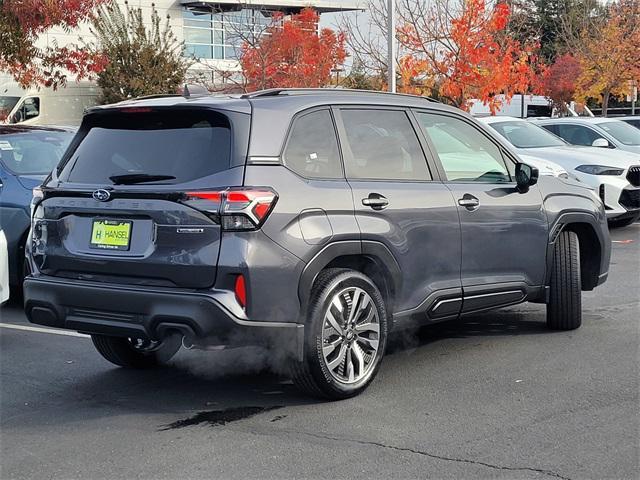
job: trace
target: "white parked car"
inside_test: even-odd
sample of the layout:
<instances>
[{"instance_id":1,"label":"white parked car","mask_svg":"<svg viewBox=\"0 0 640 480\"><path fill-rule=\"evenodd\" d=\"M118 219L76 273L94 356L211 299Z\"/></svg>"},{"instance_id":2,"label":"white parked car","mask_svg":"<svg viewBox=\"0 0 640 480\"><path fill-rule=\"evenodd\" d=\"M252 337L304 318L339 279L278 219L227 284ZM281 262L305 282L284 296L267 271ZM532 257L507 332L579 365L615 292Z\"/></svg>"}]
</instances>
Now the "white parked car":
<instances>
[{"instance_id":1,"label":"white parked car","mask_svg":"<svg viewBox=\"0 0 640 480\"><path fill-rule=\"evenodd\" d=\"M629 124L639 129L640 129L640 115L631 115L629 116L615 117L616 120L619 120Z\"/></svg>"},{"instance_id":2,"label":"white parked car","mask_svg":"<svg viewBox=\"0 0 640 480\"><path fill-rule=\"evenodd\" d=\"M10 292L9 285L8 262L8 250L6 238L3 230L0 230L0 304L6 302L9 298Z\"/></svg>"},{"instance_id":3,"label":"white parked car","mask_svg":"<svg viewBox=\"0 0 640 480\"><path fill-rule=\"evenodd\" d=\"M611 227L621 227L632 223L640 218L640 155L619 150L569 145L562 139L530 121L516 118L504 117L484 117L478 119L490 126L514 146L523 160L536 166L530 159L534 158L558 164L565 169L568 173L594 189L603 201L609 222Z\"/></svg>"},{"instance_id":4,"label":"white parked car","mask_svg":"<svg viewBox=\"0 0 640 480\"><path fill-rule=\"evenodd\" d=\"M640 154L640 130L625 122L615 118L591 117L569 117L565 118L531 120L573 145L590 146L621 150Z\"/></svg>"},{"instance_id":5,"label":"white parked car","mask_svg":"<svg viewBox=\"0 0 640 480\"><path fill-rule=\"evenodd\" d=\"M570 176L566 169L560 165L542 158L524 153L520 153L519 157L526 163L537 168L539 171L539 175L546 175L564 178L569 178Z\"/></svg>"}]
</instances>

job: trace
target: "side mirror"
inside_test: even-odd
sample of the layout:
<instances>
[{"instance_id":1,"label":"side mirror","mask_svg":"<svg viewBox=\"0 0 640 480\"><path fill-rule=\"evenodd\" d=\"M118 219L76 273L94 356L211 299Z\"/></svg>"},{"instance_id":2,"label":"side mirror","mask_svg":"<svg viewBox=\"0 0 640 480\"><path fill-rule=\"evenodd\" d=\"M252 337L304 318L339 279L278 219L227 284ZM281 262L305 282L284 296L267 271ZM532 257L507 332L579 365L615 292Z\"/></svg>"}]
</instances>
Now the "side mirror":
<instances>
[{"instance_id":1,"label":"side mirror","mask_svg":"<svg viewBox=\"0 0 640 480\"><path fill-rule=\"evenodd\" d=\"M517 188L520 193L526 193L529 189L529 188L537 183L539 175L539 170L536 168L524 163L518 163L516 166L516 171L515 176L516 178Z\"/></svg>"},{"instance_id":2,"label":"side mirror","mask_svg":"<svg viewBox=\"0 0 640 480\"><path fill-rule=\"evenodd\" d=\"M592 146L594 147L605 148L609 148L610 144L609 143L605 138L597 138L592 142Z\"/></svg>"}]
</instances>

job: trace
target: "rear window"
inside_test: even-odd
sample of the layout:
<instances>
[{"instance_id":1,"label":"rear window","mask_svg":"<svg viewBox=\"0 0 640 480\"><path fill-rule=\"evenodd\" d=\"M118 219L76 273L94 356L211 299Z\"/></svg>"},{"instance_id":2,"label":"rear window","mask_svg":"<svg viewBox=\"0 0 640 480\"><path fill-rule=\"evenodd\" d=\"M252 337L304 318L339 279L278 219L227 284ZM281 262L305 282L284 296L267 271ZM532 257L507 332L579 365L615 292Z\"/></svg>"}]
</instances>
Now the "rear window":
<instances>
[{"instance_id":1,"label":"rear window","mask_svg":"<svg viewBox=\"0 0 640 480\"><path fill-rule=\"evenodd\" d=\"M72 132L57 130L26 130L26 131L3 135L0 135L0 161L8 170L18 175L47 175L57 166L73 136Z\"/></svg>"},{"instance_id":2,"label":"rear window","mask_svg":"<svg viewBox=\"0 0 640 480\"><path fill-rule=\"evenodd\" d=\"M231 146L231 130L228 118L222 114L205 110L173 110L165 111L102 113L88 119L80 131L85 133L77 147L69 154L59 175L61 180L76 183L102 184L117 183L113 178L148 176L149 181L136 181L145 184L173 184L186 182L218 173L230 168Z\"/></svg>"}]
</instances>

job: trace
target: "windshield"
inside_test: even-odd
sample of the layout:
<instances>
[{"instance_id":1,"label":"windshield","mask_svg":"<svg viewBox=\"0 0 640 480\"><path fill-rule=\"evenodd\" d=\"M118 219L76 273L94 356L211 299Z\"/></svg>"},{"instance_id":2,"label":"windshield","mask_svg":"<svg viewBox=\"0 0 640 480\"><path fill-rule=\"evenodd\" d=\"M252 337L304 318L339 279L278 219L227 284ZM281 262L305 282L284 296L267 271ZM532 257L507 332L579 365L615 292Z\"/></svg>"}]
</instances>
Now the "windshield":
<instances>
[{"instance_id":1,"label":"windshield","mask_svg":"<svg viewBox=\"0 0 640 480\"><path fill-rule=\"evenodd\" d=\"M18 102L21 97L9 96L0 96L0 121L4 120L9 114Z\"/></svg>"},{"instance_id":2,"label":"windshield","mask_svg":"<svg viewBox=\"0 0 640 480\"><path fill-rule=\"evenodd\" d=\"M612 121L610 122L597 123L598 126L623 144L629 146L640 146L640 131L639 129L621 121Z\"/></svg>"},{"instance_id":3,"label":"windshield","mask_svg":"<svg viewBox=\"0 0 640 480\"><path fill-rule=\"evenodd\" d=\"M0 135L0 162L9 170L18 175L46 175L50 173L60 160L73 136L73 132L41 130L30 130L17 133Z\"/></svg>"},{"instance_id":4,"label":"windshield","mask_svg":"<svg viewBox=\"0 0 640 480\"><path fill-rule=\"evenodd\" d=\"M504 121L506 122L492 123L490 126L517 148L535 148L565 146L566 144L564 141L546 130L536 125L523 121Z\"/></svg>"},{"instance_id":5,"label":"windshield","mask_svg":"<svg viewBox=\"0 0 640 480\"><path fill-rule=\"evenodd\" d=\"M60 178L72 183L103 183L110 184L133 183L151 183L176 184L208 176L228 169L230 165L231 133L229 121L224 115L204 110L183 111L178 115L174 112L153 111L138 113L112 113L99 115L80 131L85 135L78 146L61 166Z\"/></svg>"}]
</instances>

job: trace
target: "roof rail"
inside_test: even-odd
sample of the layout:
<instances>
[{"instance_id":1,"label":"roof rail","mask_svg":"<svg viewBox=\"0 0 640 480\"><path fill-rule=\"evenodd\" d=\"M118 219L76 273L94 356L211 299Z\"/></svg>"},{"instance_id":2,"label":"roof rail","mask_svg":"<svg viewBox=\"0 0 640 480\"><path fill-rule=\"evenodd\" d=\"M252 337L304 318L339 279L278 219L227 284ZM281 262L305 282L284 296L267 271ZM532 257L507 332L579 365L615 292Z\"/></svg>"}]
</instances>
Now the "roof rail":
<instances>
[{"instance_id":1,"label":"roof rail","mask_svg":"<svg viewBox=\"0 0 640 480\"><path fill-rule=\"evenodd\" d=\"M401 93L394 93L383 91L351 89L335 88L272 88L244 94L239 98L249 99L278 96L279 95L300 95L320 93L343 94L382 94L402 96L423 99L431 102L442 103L430 97Z\"/></svg>"},{"instance_id":2,"label":"roof rail","mask_svg":"<svg viewBox=\"0 0 640 480\"><path fill-rule=\"evenodd\" d=\"M199 85L191 85L185 84L181 92L181 93L154 94L141 96L133 98L126 100L143 100L163 98L179 97L190 98L194 98L198 97L211 95L209 91L205 88Z\"/></svg>"}]
</instances>

